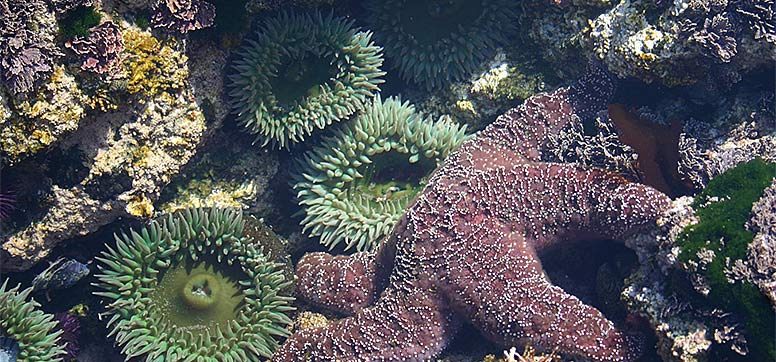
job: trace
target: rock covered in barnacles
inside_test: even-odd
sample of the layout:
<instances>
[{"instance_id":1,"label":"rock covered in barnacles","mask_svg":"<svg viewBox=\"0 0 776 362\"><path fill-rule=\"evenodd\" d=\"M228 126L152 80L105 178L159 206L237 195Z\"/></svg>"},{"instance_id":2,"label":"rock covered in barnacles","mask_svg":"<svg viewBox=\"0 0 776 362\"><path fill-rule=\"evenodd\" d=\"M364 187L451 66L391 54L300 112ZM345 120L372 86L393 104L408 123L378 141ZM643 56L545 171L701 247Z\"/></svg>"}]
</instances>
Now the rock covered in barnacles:
<instances>
[{"instance_id":1,"label":"rock covered in barnacles","mask_svg":"<svg viewBox=\"0 0 776 362\"><path fill-rule=\"evenodd\" d=\"M764 192L762 197L752 206L752 217L749 224L751 230L768 237L776 237L776 180Z\"/></svg>"},{"instance_id":2,"label":"rock covered in barnacles","mask_svg":"<svg viewBox=\"0 0 776 362\"><path fill-rule=\"evenodd\" d=\"M566 67L569 53L579 52L590 58L599 60L620 77L634 77L646 82L658 82L670 86L685 85L707 80L715 81L725 88L741 80L741 75L751 70L768 67L776 60L774 28L774 0L739 0L707 1L689 0L661 1L659 5L653 0L620 0L616 1L568 1L565 7L546 6L540 9L541 16L535 16L537 11L529 11L532 35L539 42L547 60Z\"/></svg>"},{"instance_id":3,"label":"rock covered in barnacles","mask_svg":"<svg viewBox=\"0 0 776 362\"><path fill-rule=\"evenodd\" d=\"M733 320L711 310L695 310L677 294L670 289L664 276L658 271L649 266L640 268L626 280L626 287L622 292L621 297L630 310L646 318L658 339L656 349L663 362L695 362L708 360L711 349L716 344L727 344L739 351L746 352L746 342L743 338L741 326Z\"/></svg>"},{"instance_id":4,"label":"rock covered in barnacles","mask_svg":"<svg viewBox=\"0 0 776 362\"><path fill-rule=\"evenodd\" d=\"M74 285L79 281L90 273L88 266L73 259L60 258L53 263L46 269L33 279L32 284L33 291L52 290L66 289Z\"/></svg>"},{"instance_id":5,"label":"rock covered in barnacles","mask_svg":"<svg viewBox=\"0 0 776 362\"><path fill-rule=\"evenodd\" d=\"M676 245L676 240L686 227L698 222L692 203L692 197L679 197L672 204L658 220L659 229L643 234L637 234L627 239L626 243L636 252L640 262L639 267L626 280L621 296L629 311L645 318L657 337L657 352L663 362L695 362L708 360L710 352L715 344L725 344L735 351L742 352L747 351L746 342L742 335L742 326L729 315L714 309L705 309L692 307L682 295L673 290L668 275L678 267L680 250Z\"/></svg>"},{"instance_id":6,"label":"rock covered in barnacles","mask_svg":"<svg viewBox=\"0 0 776 362\"><path fill-rule=\"evenodd\" d=\"M122 52L124 48L124 44L121 32L118 26L112 22L107 22L91 29L88 37L78 36L64 44L78 55L82 57L81 69L104 75L110 78L116 76L121 72Z\"/></svg>"},{"instance_id":7,"label":"rock covered in barnacles","mask_svg":"<svg viewBox=\"0 0 776 362\"><path fill-rule=\"evenodd\" d=\"M774 243L766 240L774 218L776 187L773 180L776 173L776 165L755 159L715 177L694 200L688 197L679 198L659 222L663 230L655 235L656 242L637 242L636 245L658 245L637 252L646 262L628 282L629 286L623 296L632 312L644 315L650 322L659 338L659 351L665 360L695 361L707 358L712 350L728 349L756 360L763 360L774 354L772 339L774 268ZM698 298L686 298L687 288L676 287L685 283L698 293ZM744 224L749 224L750 232L744 229ZM757 225L769 225L761 228Z\"/></svg>"},{"instance_id":8,"label":"rock covered in barnacles","mask_svg":"<svg viewBox=\"0 0 776 362\"><path fill-rule=\"evenodd\" d=\"M213 25L216 15L215 10L215 6L203 0L156 0L153 7L154 13L151 19L151 23L154 28L163 28L169 31L184 33L191 31L209 27Z\"/></svg>"},{"instance_id":9,"label":"rock covered in barnacles","mask_svg":"<svg viewBox=\"0 0 776 362\"><path fill-rule=\"evenodd\" d=\"M557 80L544 74L540 69L540 61L525 56L525 49L519 44L510 44L506 49L498 51L484 66L483 70L464 80L457 82L431 93L410 89L405 90L406 95L417 103L417 107L422 113L432 116L449 117L460 123L466 123L469 129L481 129L498 116L533 94L552 88L556 85Z\"/></svg>"}]
</instances>

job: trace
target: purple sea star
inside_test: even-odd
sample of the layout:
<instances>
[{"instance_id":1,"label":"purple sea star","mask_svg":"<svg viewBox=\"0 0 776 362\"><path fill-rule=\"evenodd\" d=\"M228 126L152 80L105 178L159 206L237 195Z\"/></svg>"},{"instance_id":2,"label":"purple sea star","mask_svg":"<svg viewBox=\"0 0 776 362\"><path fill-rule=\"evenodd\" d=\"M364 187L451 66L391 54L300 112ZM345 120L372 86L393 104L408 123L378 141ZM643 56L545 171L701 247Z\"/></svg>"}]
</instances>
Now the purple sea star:
<instances>
[{"instance_id":1,"label":"purple sea star","mask_svg":"<svg viewBox=\"0 0 776 362\"><path fill-rule=\"evenodd\" d=\"M613 79L602 70L596 69L572 86L529 98L522 105L507 112L453 153L429 180L429 184L410 207L392 233L376 251L336 257L321 252L304 255L297 268L299 294L310 302L352 315L325 327L296 332L275 354L274 361L427 361L444 349L462 321L468 321L491 340L506 345L528 345L603 361L629 361L639 354L637 345L595 309L550 283L536 254L563 242L601 238L618 240L654 225L656 219L668 206L671 199L653 188L632 183L604 170L582 169L575 165L540 162L540 151L549 134L604 107L614 87Z\"/></svg>"}]
</instances>

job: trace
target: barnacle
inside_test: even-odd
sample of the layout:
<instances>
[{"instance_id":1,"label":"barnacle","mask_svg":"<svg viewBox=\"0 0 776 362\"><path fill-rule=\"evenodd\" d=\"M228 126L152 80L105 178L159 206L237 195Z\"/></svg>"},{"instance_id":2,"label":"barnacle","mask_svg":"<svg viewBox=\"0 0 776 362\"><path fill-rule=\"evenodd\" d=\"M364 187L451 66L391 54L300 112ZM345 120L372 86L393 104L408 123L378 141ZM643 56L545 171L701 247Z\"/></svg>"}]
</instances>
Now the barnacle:
<instances>
[{"instance_id":1,"label":"barnacle","mask_svg":"<svg viewBox=\"0 0 776 362\"><path fill-rule=\"evenodd\" d=\"M278 263L271 261L255 240L244 235L244 222L240 211L228 209L186 209L150 223L146 228L116 237L117 245L99 258L101 262L98 287L103 290L94 293L108 300L109 326L127 360L144 355L146 361L196 360L201 361L257 361L261 357L269 357L278 344L277 338L289 335L286 326L292 322L285 313L293 309L288 303L294 298L281 295L281 290L289 285Z\"/></svg>"},{"instance_id":2,"label":"barnacle","mask_svg":"<svg viewBox=\"0 0 776 362\"><path fill-rule=\"evenodd\" d=\"M398 69L404 80L424 86L429 89L440 87L453 81L460 80L471 74L485 60L492 55L496 47L506 43L506 38L515 31L517 2L510 0L370 0L366 3L369 13L369 20L379 42L384 45L386 54L393 67Z\"/></svg>"},{"instance_id":3,"label":"barnacle","mask_svg":"<svg viewBox=\"0 0 776 362\"><path fill-rule=\"evenodd\" d=\"M0 287L0 337L9 337L18 343L19 351L17 362L54 362L62 360L61 356L65 353L64 348L59 342L61 330L55 331L56 322L53 315L47 314L37 309L39 304L33 300L26 301L32 291L31 287L19 292L19 286L7 289L8 279Z\"/></svg>"},{"instance_id":4,"label":"barnacle","mask_svg":"<svg viewBox=\"0 0 776 362\"><path fill-rule=\"evenodd\" d=\"M379 238L389 233L404 211L405 207L423 187L423 180L465 137L465 127L445 121L433 122L416 113L414 106L395 98L389 98L383 101L378 95L368 107L353 120L344 124L318 146L307 153L298 168L294 187L298 192L299 204L305 207L306 216L302 222L305 230L310 230L312 236L321 235L321 243L333 248L341 241L361 251L374 247Z\"/></svg>"},{"instance_id":5,"label":"barnacle","mask_svg":"<svg viewBox=\"0 0 776 362\"><path fill-rule=\"evenodd\" d=\"M384 74L380 69L382 63L381 48L371 43L371 32L357 32L352 21L318 13L300 15L284 13L268 19L260 27L256 39L252 40L238 53L238 59L233 66L234 73L230 77L229 92L232 111L237 114L238 121L252 133L265 145L272 141L282 146L301 141L316 128L321 129L332 123L348 117L360 109L378 88Z\"/></svg>"}]
</instances>

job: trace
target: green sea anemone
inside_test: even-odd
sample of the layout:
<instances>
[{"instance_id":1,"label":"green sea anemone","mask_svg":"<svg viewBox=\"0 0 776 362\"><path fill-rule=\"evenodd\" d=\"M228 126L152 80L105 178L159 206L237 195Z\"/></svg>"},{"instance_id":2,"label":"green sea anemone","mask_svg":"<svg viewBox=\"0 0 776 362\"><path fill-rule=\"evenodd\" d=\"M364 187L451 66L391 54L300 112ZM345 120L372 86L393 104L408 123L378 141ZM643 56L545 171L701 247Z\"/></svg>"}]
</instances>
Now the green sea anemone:
<instances>
[{"instance_id":1,"label":"green sea anemone","mask_svg":"<svg viewBox=\"0 0 776 362\"><path fill-rule=\"evenodd\" d=\"M321 243L332 248L344 240L348 248L354 247L358 250L372 249L381 236L389 233L404 211L405 207L424 186L424 179L465 137L465 127L445 121L433 122L420 116L410 104L391 97L382 102L378 95L368 107L354 119L335 130L333 135L324 139L321 145L306 153L299 165L294 187L298 192L299 204L304 207L306 215L302 222L305 231L309 229L311 236L321 236Z\"/></svg>"},{"instance_id":2,"label":"green sea anemone","mask_svg":"<svg viewBox=\"0 0 776 362\"><path fill-rule=\"evenodd\" d=\"M64 344L58 344L62 330L54 330L57 324L53 315L47 314L37 309L40 305L33 300L26 301L32 291L31 287L20 292L18 286L7 290L8 279L0 287L0 337L10 337L19 344L19 354L16 361L23 362L56 362L62 360L61 356L65 355Z\"/></svg>"},{"instance_id":3,"label":"green sea anemone","mask_svg":"<svg viewBox=\"0 0 776 362\"><path fill-rule=\"evenodd\" d=\"M240 211L229 209L186 209L152 222L141 230L116 236L116 247L102 254L98 287L103 290L96 293L108 300L108 325L128 360L145 355L145 361L257 361L262 357L269 357L278 344L277 337L288 337L287 325L292 322L285 313L293 309L288 303L294 299L281 295L281 290L290 285L284 276L280 263L272 262L256 241L243 235L244 222Z\"/></svg>"},{"instance_id":4,"label":"green sea anemone","mask_svg":"<svg viewBox=\"0 0 776 362\"><path fill-rule=\"evenodd\" d=\"M317 13L301 15L285 13L264 20L257 33L257 39L248 41L248 45L239 52L230 77L229 92L231 109L237 116L238 122L247 128L264 146L272 140L284 148L288 143L301 141L316 128L321 129L354 113L376 92L384 74L380 69L382 63L381 48L372 44L370 32L359 32L353 28L353 22L330 15L326 16Z\"/></svg>"},{"instance_id":5,"label":"green sea anemone","mask_svg":"<svg viewBox=\"0 0 776 362\"><path fill-rule=\"evenodd\" d=\"M520 1L510 0L368 0L365 5L368 10L368 19L376 35L376 40L385 47L385 53L394 68L398 68L402 78L406 81L421 85L429 89L438 88L453 81L461 80L470 75L487 59L492 55L497 46L507 43L507 39L516 29L516 8L520 5Z\"/></svg>"}]
</instances>

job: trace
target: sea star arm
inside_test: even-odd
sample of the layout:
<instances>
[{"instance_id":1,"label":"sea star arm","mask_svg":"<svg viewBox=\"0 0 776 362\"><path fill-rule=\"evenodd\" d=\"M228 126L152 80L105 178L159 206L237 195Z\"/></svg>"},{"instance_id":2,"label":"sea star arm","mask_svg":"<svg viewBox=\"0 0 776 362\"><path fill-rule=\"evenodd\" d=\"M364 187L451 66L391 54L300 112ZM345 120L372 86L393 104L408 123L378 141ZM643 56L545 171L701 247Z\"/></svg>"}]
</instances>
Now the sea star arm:
<instances>
[{"instance_id":1,"label":"sea star arm","mask_svg":"<svg viewBox=\"0 0 776 362\"><path fill-rule=\"evenodd\" d=\"M539 151L547 141L548 136L557 132L569 123L580 122L580 118L592 117L596 111L606 108L606 104L614 92L617 80L601 66L592 64L588 73L574 84L549 93L539 93L525 100L523 104L508 111L479 133L470 143L488 141L494 142L500 148L514 151L531 161L539 161L540 157Z\"/></svg>"},{"instance_id":2,"label":"sea star arm","mask_svg":"<svg viewBox=\"0 0 776 362\"><path fill-rule=\"evenodd\" d=\"M595 308L585 304L574 296L551 284L540 274L526 275L526 271L520 269L520 263L513 265L513 272L527 279L507 281L500 293L484 295L472 319L472 323L486 333L490 331L499 331L488 336L492 339L505 345L522 345L529 344L537 348L586 357L596 361L634 361L640 354L640 346L636 339L617 330L612 323ZM501 283L490 279L475 280L478 288L487 289Z\"/></svg>"},{"instance_id":3,"label":"sea star arm","mask_svg":"<svg viewBox=\"0 0 776 362\"><path fill-rule=\"evenodd\" d=\"M484 219L478 224L483 226L472 230L482 241L469 244L469 248L456 254L448 254L443 291L457 313L467 319L487 337L504 345L522 345L529 344L540 349L585 356L596 361L629 361L637 357L639 349L632 339L619 332L609 320L593 307L584 304L577 298L550 284L543 273L541 264L531 244L519 232L511 231L508 225L496 219Z\"/></svg>"},{"instance_id":4,"label":"sea star arm","mask_svg":"<svg viewBox=\"0 0 776 362\"><path fill-rule=\"evenodd\" d=\"M531 207L518 202L516 206L527 207L528 211L525 216L518 221L526 225L533 224L531 229L537 231L526 235L537 240L535 247L540 249L546 246L567 240L583 240L600 239L623 240L629 236L655 227L657 219L670 205L670 198L666 195L650 186L629 182L620 176L605 170L597 169L582 169L572 164L539 163L515 168L534 173L533 177L524 177L515 183L518 188L513 191L518 194L535 192L531 197L535 204ZM544 219L538 219L530 214L555 216ZM544 184L545 188L536 193L537 184Z\"/></svg>"},{"instance_id":5,"label":"sea star arm","mask_svg":"<svg viewBox=\"0 0 776 362\"><path fill-rule=\"evenodd\" d=\"M299 261L296 273L298 293L306 300L321 307L349 315L366 306L373 303L377 296L375 276L374 253L366 252L361 252L348 256L333 256L327 253L317 252L307 254Z\"/></svg>"},{"instance_id":6,"label":"sea star arm","mask_svg":"<svg viewBox=\"0 0 776 362\"><path fill-rule=\"evenodd\" d=\"M353 317L348 317L324 327L300 331L291 336L273 355L273 361L282 362L314 361L319 362L331 361L344 362L379 361L426 361L440 352L447 344L457 329L459 322L448 310L442 307L445 303L432 294L410 290L406 291L390 288L385 291L374 305L361 309Z\"/></svg>"},{"instance_id":7,"label":"sea star arm","mask_svg":"<svg viewBox=\"0 0 776 362\"><path fill-rule=\"evenodd\" d=\"M336 256L320 252L306 254L298 263L296 272L298 293L306 300L316 305L348 315L352 315L363 307L370 305L375 301L387 284L388 278L393 262L393 250L388 243L384 243L377 251L355 253L349 256L342 255Z\"/></svg>"},{"instance_id":8,"label":"sea star arm","mask_svg":"<svg viewBox=\"0 0 776 362\"><path fill-rule=\"evenodd\" d=\"M446 284L442 289L457 311L475 324L490 338L505 344L527 343L605 361L628 361L637 354L634 345L597 310L549 283L544 276L536 251L565 241L604 238L618 239L650 227L669 203L667 196L647 186L630 183L618 176L602 170L584 170L569 164L530 163L508 166L501 164L492 169L481 170L470 167L453 171L470 173L469 177L455 178L440 174L438 181L422 195L417 204L409 213L415 233L415 250L437 250L432 255L444 255L441 280Z\"/></svg>"},{"instance_id":9,"label":"sea star arm","mask_svg":"<svg viewBox=\"0 0 776 362\"><path fill-rule=\"evenodd\" d=\"M654 226L657 219L670 204L670 197L648 186L630 182L615 174L601 169L582 169L572 164L538 163L528 163L511 166L501 164L492 169L478 170L474 166L466 167L463 172L468 172L465 187L457 186L456 181L449 185L445 184L444 174L440 176L436 186L423 195L415 214L426 213L431 217L440 208L425 210L426 200L435 200L439 204L446 205L445 225L456 225L460 233L467 233L474 221L468 216L455 211L460 210L469 213L478 209L483 217L489 215L505 221L533 242L537 250L569 240L613 239L620 240ZM470 153L474 164L480 164L479 159L488 154L479 150ZM426 227L435 227L438 223L432 223Z\"/></svg>"},{"instance_id":10,"label":"sea star arm","mask_svg":"<svg viewBox=\"0 0 776 362\"><path fill-rule=\"evenodd\" d=\"M587 173L591 175L595 186L588 189L589 197L596 199L595 208L591 215L591 224L589 228L604 238L616 240L622 240L646 229L656 227L657 218L663 214L671 204L671 199L665 194L649 186L637 183L627 182L623 178L602 170L591 170L587 171L577 170L576 173Z\"/></svg>"}]
</instances>

